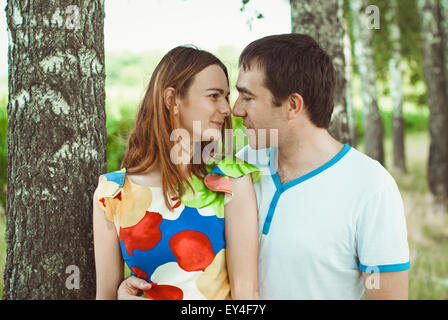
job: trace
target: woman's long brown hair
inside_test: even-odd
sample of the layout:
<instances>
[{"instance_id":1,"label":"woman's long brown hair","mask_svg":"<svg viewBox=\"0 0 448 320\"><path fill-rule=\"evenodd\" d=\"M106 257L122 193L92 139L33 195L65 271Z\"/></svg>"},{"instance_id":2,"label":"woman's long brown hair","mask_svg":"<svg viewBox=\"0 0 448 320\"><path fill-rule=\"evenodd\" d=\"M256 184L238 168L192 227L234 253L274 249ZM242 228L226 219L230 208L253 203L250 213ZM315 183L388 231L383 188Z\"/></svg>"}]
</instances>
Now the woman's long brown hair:
<instances>
[{"instance_id":1,"label":"woman's long brown hair","mask_svg":"<svg viewBox=\"0 0 448 320\"><path fill-rule=\"evenodd\" d=\"M173 163L170 158L170 152L176 141L170 141L170 136L175 127L173 112L173 106L167 106L163 97L164 90L169 87L174 87L176 96L184 99L195 75L207 67L216 64L222 68L229 84L227 68L220 60L210 53L193 47L181 46L173 49L166 54L154 70L144 97L139 107L134 128L130 136L127 149L122 162L121 167L126 169L128 173L145 173L153 164L158 164L161 174L165 204L169 209L173 208L169 200L170 195L176 194L180 195L185 192L185 185L191 187L187 180L192 174L202 178L206 173L205 163L195 164L188 164L186 172L180 170L180 166ZM227 116L220 135L225 139L224 130L231 129L231 117Z\"/></svg>"}]
</instances>

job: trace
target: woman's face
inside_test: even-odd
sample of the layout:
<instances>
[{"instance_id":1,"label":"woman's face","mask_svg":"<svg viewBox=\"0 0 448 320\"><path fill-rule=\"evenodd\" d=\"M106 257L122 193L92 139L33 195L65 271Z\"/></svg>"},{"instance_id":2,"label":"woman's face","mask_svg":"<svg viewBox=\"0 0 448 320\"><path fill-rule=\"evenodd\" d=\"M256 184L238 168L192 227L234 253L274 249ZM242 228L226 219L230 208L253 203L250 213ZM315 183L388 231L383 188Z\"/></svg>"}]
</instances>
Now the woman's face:
<instances>
[{"instance_id":1,"label":"woman's face","mask_svg":"<svg viewBox=\"0 0 448 320\"><path fill-rule=\"evenodd\" d=\"M213 141L220 137L220 133L223 126L225 118L229 116L231 111L229 103L229 88L225 74L221 67L217 65L210 65L194 76L192 83L188 89L185 97L177 100L178 108L179 106L178 121L181 128L189 132L191 139L195 138L195 141L209 141L213 135Z\"/></svg>"}]
</instances>

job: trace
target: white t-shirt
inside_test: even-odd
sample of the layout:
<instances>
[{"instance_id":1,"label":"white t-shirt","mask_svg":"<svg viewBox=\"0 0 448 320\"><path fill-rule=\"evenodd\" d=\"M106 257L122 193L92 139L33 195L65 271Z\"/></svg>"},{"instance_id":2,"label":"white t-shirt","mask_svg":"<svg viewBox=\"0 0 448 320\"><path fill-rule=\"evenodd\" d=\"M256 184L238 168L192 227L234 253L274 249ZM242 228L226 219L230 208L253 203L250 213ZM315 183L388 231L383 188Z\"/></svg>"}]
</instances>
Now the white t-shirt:
<instances>
[{"instance_id":1,"label":"white t-shirt","mask_svg":"<svg viewBox=\"0 0 448 320\"><path fill-rule=\"evenodd\" d=\"M364 291L364 282L361 271L381 276L381 272L402 271L410 268L405 216L401 196L393 178L378 162L345 144L343 149L329 162L317 169L301 177L282 185L278 177L274 162L275 148L255 150L248 146L241 150L237 156L259 167L264 173L255 186L259 210L260 249L259 258L259 287L261 299L360 299ZM373 278L371 285L378 285Z\"/></svg>"}]
</instances>

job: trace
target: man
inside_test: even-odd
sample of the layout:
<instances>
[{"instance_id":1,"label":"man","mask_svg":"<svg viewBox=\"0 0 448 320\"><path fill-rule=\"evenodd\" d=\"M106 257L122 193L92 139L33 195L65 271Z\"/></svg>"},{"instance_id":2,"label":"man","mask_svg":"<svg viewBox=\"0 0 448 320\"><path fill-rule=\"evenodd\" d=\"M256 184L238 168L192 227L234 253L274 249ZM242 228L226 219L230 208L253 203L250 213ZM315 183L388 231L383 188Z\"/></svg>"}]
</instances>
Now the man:
<instances>
[{"instance_id":1,"label":"man","mask_svg":"<svg viewBox=\"0 0 448 320\"><path fill-rule=\"evenodd\" d=\"M365 289L367 299L408 299L408 285L409 253L403 204L395 181L379 163L356 150L335 140L327 131L333 110L333 96L335 84L335 71L329 56L311 37L299 34L273 35L254 41L245 48L240 57L240 70L237 85L239 96L232 111L234 115L243 118L250 144L237 155L258 166L264 173L256 186L259 209L260 250L259 257L259 287L261 299L360 299ZM139 279L131 278L119 288L119 296L124 297L138 286Z\"/></svg>"}]
</instances>

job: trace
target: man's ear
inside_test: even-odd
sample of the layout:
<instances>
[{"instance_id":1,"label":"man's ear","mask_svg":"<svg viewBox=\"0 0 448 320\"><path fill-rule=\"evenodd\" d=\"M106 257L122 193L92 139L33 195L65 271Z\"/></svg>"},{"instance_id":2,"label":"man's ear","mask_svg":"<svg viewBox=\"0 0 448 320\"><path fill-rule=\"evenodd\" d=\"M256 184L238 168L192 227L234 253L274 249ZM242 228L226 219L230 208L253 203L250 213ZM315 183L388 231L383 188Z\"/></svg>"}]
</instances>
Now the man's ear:
<instances>
[{"instance_id":1,"label":"man's ear","mask_svg":"<svg viewBox=\"0 0 448 320\"><path fill-rule=\"evenodd\" d=\"M163 92L163 97L165 104L165 105L169 111L172 109L174 113L174 115L177 115L178 111L178 106L177 106L175 90L173 87L167 87Z\"/></svg>"},{"instance_id":2,"label":"man's ear","mask_svg":"<svg viewBox=\"0 0 448 320\"><path fill-rule=\"evenodd\" d=\"M304 102L303 98L300 94L296 93L292 93L287 99L287 120L291 120L295 119L304 108Z\"/></svg>"}]
</instances>

